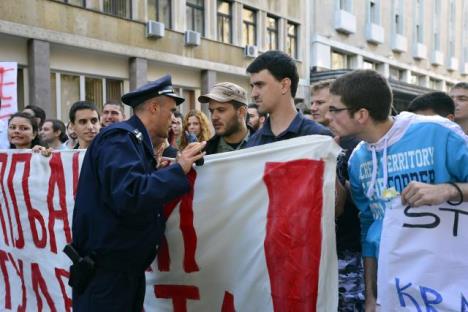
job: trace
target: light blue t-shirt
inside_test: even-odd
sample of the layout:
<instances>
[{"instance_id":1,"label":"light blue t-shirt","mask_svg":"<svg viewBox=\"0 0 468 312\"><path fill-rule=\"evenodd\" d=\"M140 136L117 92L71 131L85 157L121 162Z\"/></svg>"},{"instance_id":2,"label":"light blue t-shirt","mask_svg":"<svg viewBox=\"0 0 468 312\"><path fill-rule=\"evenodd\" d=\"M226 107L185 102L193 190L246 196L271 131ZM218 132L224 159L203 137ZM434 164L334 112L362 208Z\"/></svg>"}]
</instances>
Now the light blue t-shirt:
<instances>
[{"instance_id":1,"label":"light blue t-shirt","mask_svg":"<svg viewBox=\"0 0 468 312\"><path fill-rule=\"evenodd\" d=\"M468 182L468 138L457 125L444 118L437 116L426 117L405 112L397 116L391 129L375 145L362 142L357 146L349 160L349 173L352 197L360 211L362 252L363 256L377 257L383 218L385 211L390 202L382 198L382 190L394 187L400 193L412 180L432 184L437 184L449 182Z\"/></svg>"}]
</instances>

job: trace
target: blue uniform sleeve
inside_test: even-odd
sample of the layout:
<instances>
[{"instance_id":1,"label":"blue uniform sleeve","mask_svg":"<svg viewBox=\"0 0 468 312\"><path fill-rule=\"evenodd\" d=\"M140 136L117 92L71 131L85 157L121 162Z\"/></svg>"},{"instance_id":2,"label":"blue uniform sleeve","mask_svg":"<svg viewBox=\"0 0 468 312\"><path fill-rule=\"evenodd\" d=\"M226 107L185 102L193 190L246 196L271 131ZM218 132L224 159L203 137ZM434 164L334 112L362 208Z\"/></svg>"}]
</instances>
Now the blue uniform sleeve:
<instances>
[{"instance_id":1,"label":"blue uniform sleeve","mask_svg":"<svg viewBox=\"0 0 468 312\"><path fill-rule=\"evenodd\" d=\"M377 257L377 252L374 244L367 241L367 237L370 227L374 221L374 219L369 205L370 203L368 199L365 194L364 190L361 185L359 177L359 168L360 164L357 155L352 155L349 161L348 168L349 178L351 190L351 194L353 201L359 210L359 215L361 227L361 233L362 255L364 257Z\"/></svg>"},{"instance_id":2,"label":"blue uniform sleeve","mask_svg":"<svg viewBox=\"0 0 468 312\"><path fill-rule=\"evenodd\" d=\"M446 158L446 165L451 175L457 179L452 182L468 182L468 142L467 137L454 132L455 131L450 131L447 139Z\"/></svg>"},{"instance_id":3,"label":"blue uniform sleeve","mask_svg":"<svg viewBox=\"0 0 468 312\"><path fill-rule=\"evenodd\" d=\"M151 210L163 203L171 200L189 191L190 187L188 179L183 170L179 164L175 164L160 170L146 170L145 164L148 160L139 152L137 143L126 133L120 133L107 138L104 144L99 147L98 151L95 155L100 182L100 185L104 188L101 193L104 196L103 201L107 201L116 214L120 216L129 216L142 213L146 210Z\"/></svg>"}]
</instances>

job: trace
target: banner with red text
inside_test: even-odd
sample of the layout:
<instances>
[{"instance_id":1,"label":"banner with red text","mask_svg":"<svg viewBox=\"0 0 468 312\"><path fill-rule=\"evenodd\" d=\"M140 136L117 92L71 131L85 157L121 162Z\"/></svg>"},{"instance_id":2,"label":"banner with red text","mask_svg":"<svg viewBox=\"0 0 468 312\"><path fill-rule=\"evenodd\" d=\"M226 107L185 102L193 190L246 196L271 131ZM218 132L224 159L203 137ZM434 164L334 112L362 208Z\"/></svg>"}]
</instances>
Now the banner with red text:
<instances>
[{"instance_id":1,"label":"banner with red text","mask_svg":"<svg viewBox=\"0 0 468 312\"><path fill-rule=\"evenodd\" d=\"M402 206L399 198L392 203L392 209L387 209L385 214L379 255L378 284L378 291L379 299L383 312L392 311L451 311L464 312L468 311L468 262L467 253L468 231L466 226L468 219L468 202L455 206L445 203L440 205L417 207Z\"/></svg>"},{"instance_id":2,"label":"banner with red text","mask_svg":"<svg viewBox=\"0 0 468 312\"><path fill-rule=\"evenodd\" d=\"M0 109L0 149L9 148L9 144L7 136L7 121L10 115L17 112L17 62L0 62L0 100L1 104Z\"/></svg>"},{"instance_id":3,"label":"banner with red text","mask_svg":"<svg viewBox=\"0 0 468 312\"><path fill-rule=\"evenodd\" d=\"M330 137L310 136L224 154L207 156L203 167L197 167L189 175L195 190L166 206L165 213L168 219L165 241L159 250L158 257L147 271L145 311L335 311L337 304L337 270L334 225L334 185L337 147ZM60 251L69 239L74 191L83 154L70 152L54 153L52 158L29 154L10 152L0 155L2 190L0 198L2 227L0 234L0 277L5 282L0 284L0 310L41 307L47 310L70 311L71 290L67 286L69 260Z\"/></svg>"}]
</instances>

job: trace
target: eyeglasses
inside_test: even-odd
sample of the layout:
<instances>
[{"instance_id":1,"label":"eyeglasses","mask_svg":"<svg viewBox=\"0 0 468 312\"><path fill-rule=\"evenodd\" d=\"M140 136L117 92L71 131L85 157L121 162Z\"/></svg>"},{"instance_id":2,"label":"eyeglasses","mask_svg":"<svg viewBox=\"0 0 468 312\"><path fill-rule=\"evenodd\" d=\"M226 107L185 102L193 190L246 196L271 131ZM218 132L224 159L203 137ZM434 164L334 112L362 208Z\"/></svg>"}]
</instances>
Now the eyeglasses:
<instances>
[{"instance_id":1,"label":"eyeglasses","mask_svg":"<svg viewBox=\"0 0 468 312\"><path fill-rule=\"evenodd\" d=\"M350 110L350 108L341 108L329 107L328 110L329 113L336 113L347 110Z\"/></svg>"}]
</instances>

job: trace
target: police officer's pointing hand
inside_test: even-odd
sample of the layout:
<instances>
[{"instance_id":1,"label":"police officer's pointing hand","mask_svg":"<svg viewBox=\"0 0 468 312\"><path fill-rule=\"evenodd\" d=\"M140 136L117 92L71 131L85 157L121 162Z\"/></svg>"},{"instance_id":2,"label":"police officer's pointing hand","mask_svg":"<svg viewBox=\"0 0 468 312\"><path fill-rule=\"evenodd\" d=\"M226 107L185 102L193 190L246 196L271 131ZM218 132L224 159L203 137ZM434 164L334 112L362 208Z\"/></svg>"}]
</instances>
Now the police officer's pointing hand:
<instances>
[{"instance_id":1,"label":"police officer's pointing hand","mask_svg":"<svg viewBox=\"0 0 468 312\"><path fill-rule=\"evenodd\" d=\"M177 162L182 168L186 174L189 172L192 167L194 162L202 158L205 154L205 152L202 152L206 144L206 141L202 141L204 142L199 142L191 143L179 153L177 158Z\"/></svg>"}]
</instances>

